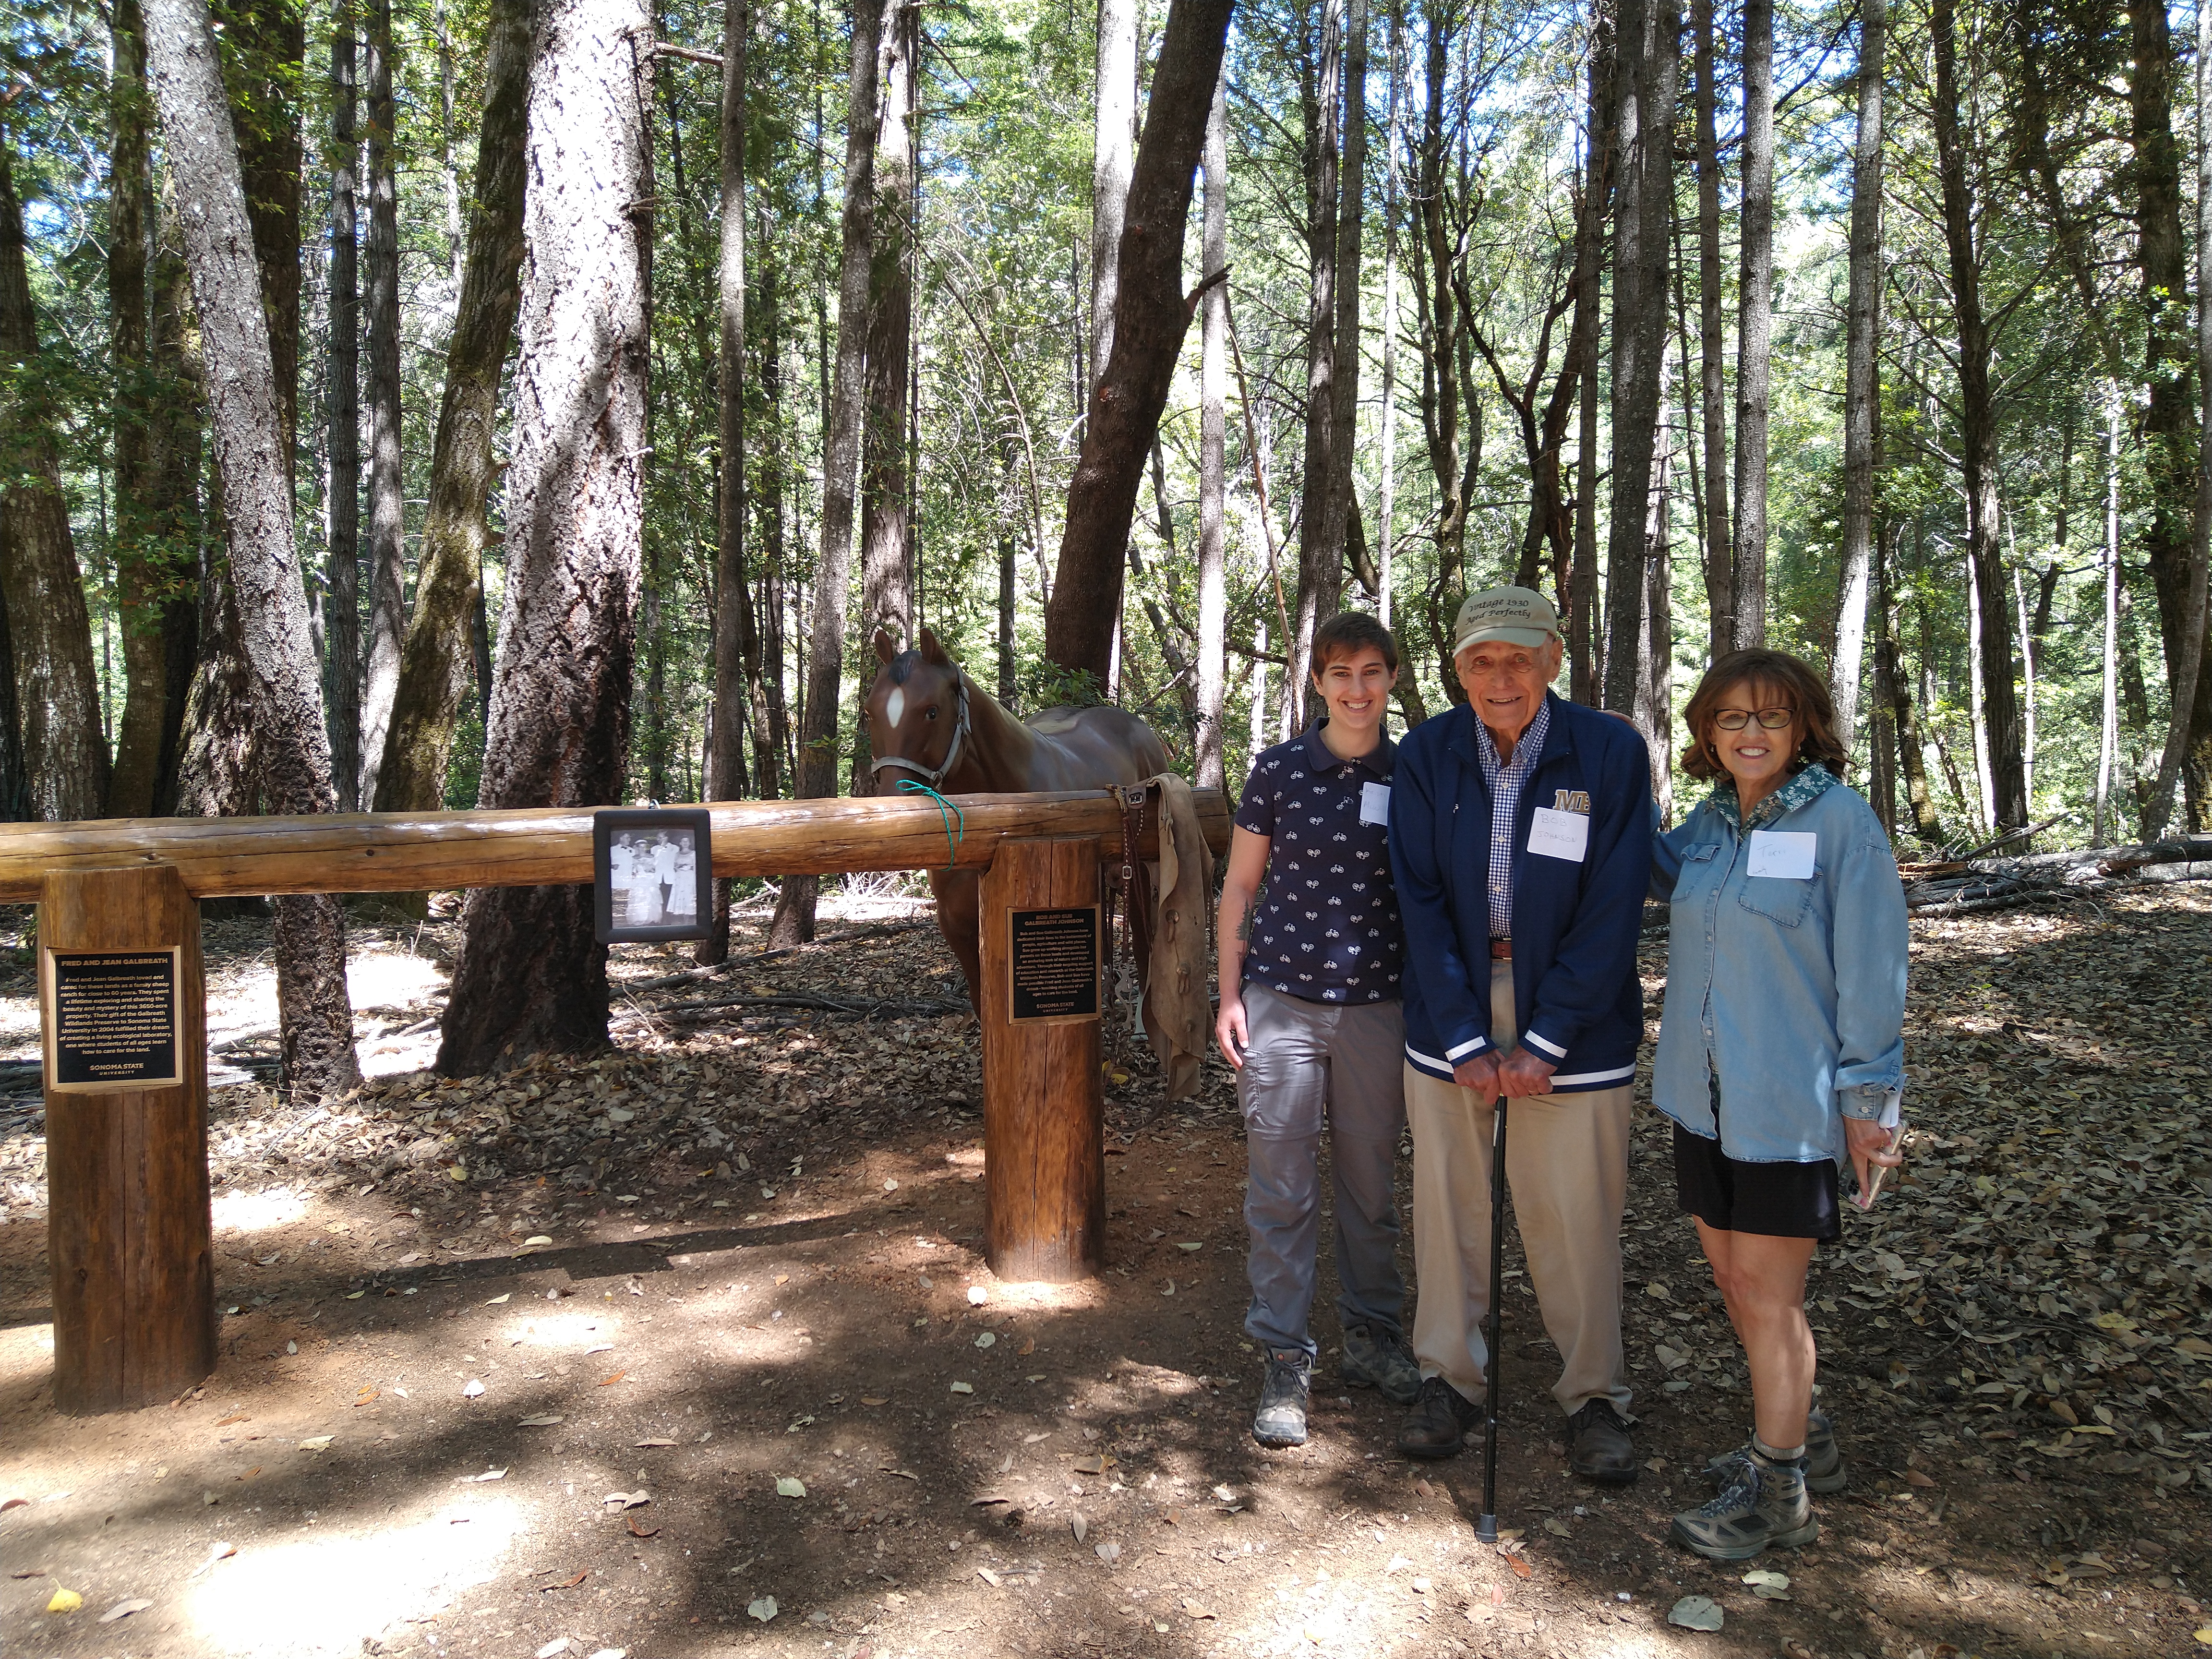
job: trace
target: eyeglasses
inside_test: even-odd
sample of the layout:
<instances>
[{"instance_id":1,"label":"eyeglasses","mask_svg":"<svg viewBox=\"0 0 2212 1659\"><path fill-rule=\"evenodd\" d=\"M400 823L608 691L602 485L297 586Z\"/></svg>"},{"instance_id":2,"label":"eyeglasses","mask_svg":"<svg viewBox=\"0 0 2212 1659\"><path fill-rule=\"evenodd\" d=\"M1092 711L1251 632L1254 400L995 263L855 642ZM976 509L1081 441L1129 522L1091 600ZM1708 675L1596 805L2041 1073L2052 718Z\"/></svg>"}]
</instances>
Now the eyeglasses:
<instances>
[{"instance_id":1,"label":"eyeglasses","mask_svg":"<svg viewBox=\"0 0 2212 1659\"><path fill-rule=\"evenodd\" d=\"M1781 708L1770 708L1753 712L1736 709L1721 711L1713 715L1713 723L1719 729L1732 732L1743 730L1754 718L1762 729L1771 731L1782 730L1789 726L1796 718L1795 710Z\"/></svg>"}]
</instances>

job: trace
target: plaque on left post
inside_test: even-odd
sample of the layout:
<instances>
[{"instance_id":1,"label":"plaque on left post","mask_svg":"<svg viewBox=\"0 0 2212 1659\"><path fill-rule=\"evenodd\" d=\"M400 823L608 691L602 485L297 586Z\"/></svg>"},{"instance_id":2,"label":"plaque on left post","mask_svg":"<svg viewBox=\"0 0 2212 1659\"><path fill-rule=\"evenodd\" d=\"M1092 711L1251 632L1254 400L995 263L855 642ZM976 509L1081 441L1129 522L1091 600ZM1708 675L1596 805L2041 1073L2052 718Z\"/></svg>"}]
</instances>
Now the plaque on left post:
<instances>
[{"instance_id":1,"label":"plaque on left post","mask_svg":"<svg viewBox=\"0 0 2212 1659\"><path fill-rule=\"evenodd\" d=\"M597 937L602 943L681 940L707 938L712 917L711 814L703 808L605 809L594 814L594 879Z\"/></svg>"},{"instance_id":2,"label":"plaque on left post","mask_svg":"<svg viewBox=\"0 0 2212 1659\"><path fill-rule=\"evenodd\" d=\"M57 1091L111 1092L179 1086L183 1081L179 949L173 947L137 950L81 951L47 950L44 954L44 992L49 1002L46 1087Z\"/></svg>"}]
</instances>

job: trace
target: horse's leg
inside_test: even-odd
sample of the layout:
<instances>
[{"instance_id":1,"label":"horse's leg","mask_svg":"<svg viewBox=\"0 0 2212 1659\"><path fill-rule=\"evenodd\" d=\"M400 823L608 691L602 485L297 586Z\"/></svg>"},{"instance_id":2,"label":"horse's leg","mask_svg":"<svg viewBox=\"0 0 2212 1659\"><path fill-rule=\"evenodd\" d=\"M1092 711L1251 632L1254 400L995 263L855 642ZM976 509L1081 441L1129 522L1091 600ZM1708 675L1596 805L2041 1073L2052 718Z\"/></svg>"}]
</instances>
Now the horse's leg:
<instances>
[{"instance_id":1,"label":"horse's leg","mask_svg":"<svg viewBox=\"0 0 2212 1659\"><path fill-rule=\"evenodd\" d=\"M939 930L961 965L973 1008L981 1018L981 978L979 925L981 874L970 870L929 872L929 879L936 898Z\"/></svg>"}]
</instances>

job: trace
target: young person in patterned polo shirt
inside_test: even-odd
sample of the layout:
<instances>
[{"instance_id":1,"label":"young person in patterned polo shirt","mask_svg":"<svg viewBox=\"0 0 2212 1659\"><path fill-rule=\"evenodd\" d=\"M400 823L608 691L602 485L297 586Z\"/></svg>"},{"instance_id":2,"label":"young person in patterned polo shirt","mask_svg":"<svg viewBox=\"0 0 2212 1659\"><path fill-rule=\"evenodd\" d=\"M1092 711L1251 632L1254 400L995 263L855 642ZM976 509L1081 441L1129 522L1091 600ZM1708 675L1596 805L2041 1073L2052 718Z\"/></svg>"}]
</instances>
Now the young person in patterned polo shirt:
<instances>
[{"instance_id":1,"label":"young person in patterned polo shirt","mask_svg":"<svg viewBox=\"0 0 2212 1659\"><path fill-rule=\"evenodd\" d=\"M1400 994L1403 948L1386 835L1395 749L1383 732L1383 714L1399 666L1393 637L1373 617L1346 612L1321 625L1314 636L1313 683L1328 710L1326 722L1258 756L1237 809L1218 915L1220 999L1216 1041L1235 1069L1248 1138L1248 1272L1253 1292L1244 1328L1265 1347L1265 1376L1252 1431L1262 1445L1291 1446L1304 1443L1310 1373L1318 1348L1307 1326L1317 1276L1320 1143L1327 1127L1333 1169L1342 1380L1410 1404L1421 1381L1401 1329L1404 1283L1395 1257L1400 1228L1394 1193L1395 1160L1404 1123Z\"/></svg>"}]
</instances>

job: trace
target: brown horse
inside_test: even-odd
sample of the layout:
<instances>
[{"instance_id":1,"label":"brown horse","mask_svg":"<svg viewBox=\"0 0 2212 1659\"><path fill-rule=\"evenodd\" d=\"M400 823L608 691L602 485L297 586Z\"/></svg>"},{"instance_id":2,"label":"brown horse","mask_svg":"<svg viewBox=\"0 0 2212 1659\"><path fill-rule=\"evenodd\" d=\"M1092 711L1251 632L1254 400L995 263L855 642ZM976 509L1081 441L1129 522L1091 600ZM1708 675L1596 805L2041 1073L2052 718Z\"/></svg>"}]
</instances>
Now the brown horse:
<instances>
[{"instance_id":1,"label":"brown horse","mask_svg":"<svg viewBox=\"0 0 2212 1659\"><path fill-rule=\"evenodd\" d=\"M897 777L910 777L944 794L1030 793L1096 789L1141 781L1169 769L1164 746L1150 726L1115 707L1054 708L1018 720L953 662L930 629L922 629L919 648L899 652L886 632L878 631L873 643L882 667L866 699L874 774L887 793ZM960 963L973 1005L980 1011L979 870L930 870L941 932Z\"/></svg>"}]
</instances>

